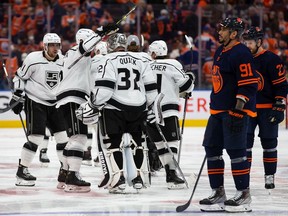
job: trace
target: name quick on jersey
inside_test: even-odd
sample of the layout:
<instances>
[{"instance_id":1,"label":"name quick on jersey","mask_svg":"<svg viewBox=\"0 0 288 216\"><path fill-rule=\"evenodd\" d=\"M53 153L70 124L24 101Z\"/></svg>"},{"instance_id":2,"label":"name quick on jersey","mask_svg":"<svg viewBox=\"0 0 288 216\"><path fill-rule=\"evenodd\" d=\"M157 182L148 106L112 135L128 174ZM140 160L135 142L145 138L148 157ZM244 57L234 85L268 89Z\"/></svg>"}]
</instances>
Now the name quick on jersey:
<instances>
[{"instance_id":1,"label":"name quick on jersey","mask_svg":"<svg viewBox=\"0 0 288 216\"><path fill-rule=\"evenodd\" d=\"M136 59L131 58L127 57L125 58L120 58L119 60L121 64L125 64L132 63L132 64L136 65Z\"/></svg>"},{"instance_id":2,"label":"name quick on jersey","mask_svg":"<svg viewBox=\"0 0 288 216\"><path fill-rule=\"evenodd\" d=\"M151 68L152 66L152 70L165 71L166 70L166 66L164 65L152 65Z\"/></svg>"}]
</instances>

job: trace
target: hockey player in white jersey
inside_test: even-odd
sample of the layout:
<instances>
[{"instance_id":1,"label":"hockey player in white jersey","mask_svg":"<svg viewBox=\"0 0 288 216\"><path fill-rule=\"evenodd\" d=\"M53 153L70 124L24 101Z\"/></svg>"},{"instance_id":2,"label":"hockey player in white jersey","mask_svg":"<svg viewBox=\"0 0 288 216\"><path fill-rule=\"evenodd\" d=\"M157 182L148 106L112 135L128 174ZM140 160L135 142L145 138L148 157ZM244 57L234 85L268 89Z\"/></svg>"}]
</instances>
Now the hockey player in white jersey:
<instances>
[{"instance_id":1,"label":"hockey player in white jersey","mask_svg":"<svg viewBox=\"0 0 288 216\"><path fill-rule=\"evenodd\" d=\"M77 45L71 48L66 54L64 58L63 75L63 80L57 90L57 107L60 107L63 111L67 126L68 126L68 131L69 141L66 146L63 153L65 158L67 159L63 167L59 172L61 178L58 178L59 186L66 184L65 185L64 191L73 193L84 192L90 192L90 183L85 181L80 177L79 173L82 162L84 149L87 139L88 130L87 126L77 119L74 111L78 109L80 104L86 101L85 97L90 95L91 86L90 85L91 53L95 46L101 39L102 36L118 30L116 25L111 24L97 30L97 33L90 29L79 29L76 34L76 41ZM75 64L74 64L76 60L80 60Z\"/></svg>"},{"instance_id":2,"label":"hockey player in white jersey","mask_svg":"<svg viewBox=\"0 0 288 216\"><path fill-rule=\"evenodd\" d=\"M91 82L91 91L92 91L95 85L96 77L98 69L99 63L102 57L108 53L107 44L106 42L102 41L101 41L95 46L94 51L94 55L92 59L91 68L91 74L90 78ZM92 134L88 134L88 141L86 143L82 164L85 165L91 166L92 164L92 155L91 153L93 140L95 143L97 137L93 137L96 135L97 128L97 124L96 124L89 127L88 126L88 131L92 131ZM99 165L98 150L96 150L97 155L95 159L94 160L94 165L96 166L97 162ZM96 143L96 149L98 148Z\"/></svg>"},{"instance_id":3,"label":"hockey player in white jersey","mask_svg":"<svg viewBox=\"0 0 288 216\"><path fill-rule=\"evenodd\" d=\"M78 118L90 118L84 113L90 113L95 114L99 108L101 115L99 121L99 150L102 167L105 176L99 187L108 188L110 193L124 192L127 183L132 186L137 190L149 186L148 164L146 158L146 153L142 144L146 140L143 136L144 125L147 115L146 108L151 105L157 96L156 80L148 62L144 62L137 53L125 52L126 44L126 36L123 34L114 34L107 39L109 53L104 57L99 66L97 75L96 84L88 102L82 105L78 111Z\"/></svg>"},{"instance_id":4,"label":"hockey player in white jersey","mask_svg":"<svg viewBox=\"0 0 288 216\"><path fill-rule=\"evenodd\" d=\"M190 93L194 88L194 79L192 75L190 76L184 72L182 65L176 59L166 59L168 51L166 43L161 39L150 44L148 52L154 60L151 64L153 72L156 73L157 79L158 91L165 95L161 103L165 125L160 127L167 141L167 143L173 153L175 158L177 158L178 147L180 138L178 118L179 114L179 93L183 92ZM160 160L165 168L166 174L166 180L168 189L175 189L184 188L184 181L178 177L175 170L176 168L172 156L166 147L164 142L151 118L149 118L149 112L148 117L147 131L151 140L155 143L158 150Z\"/></svg>"},{"instance_id":5,"label":"hockey player in white jersey","mask_svg":"<svg viewBox=\"0 0 288 216\"><path fill-rule=\"evenodd\" d=\"M45 130L47 124L53 133L57 144L57 152L60 162L63 163L63 150L68 140L65 124L62 112L55 107L56 101L56 94L55 90L63 78L61 70L63 65L63 58L57 54L61 47L61 39L56 33L47 33L43 39L44 50L30 53L25 59L21 68L18 69L14 80L14 85L15 91L10 103L14 103L23 94L25 94L25 104L24 109L26 114L27 136L27 141L22 148L21 157L16 175L17 179L16 186L35 186L36 177L30 174L28 170L38 148L44 140ZM15 114L20 114L24 104L19 103L13 110Z\"/></svg>"}]
</instances>

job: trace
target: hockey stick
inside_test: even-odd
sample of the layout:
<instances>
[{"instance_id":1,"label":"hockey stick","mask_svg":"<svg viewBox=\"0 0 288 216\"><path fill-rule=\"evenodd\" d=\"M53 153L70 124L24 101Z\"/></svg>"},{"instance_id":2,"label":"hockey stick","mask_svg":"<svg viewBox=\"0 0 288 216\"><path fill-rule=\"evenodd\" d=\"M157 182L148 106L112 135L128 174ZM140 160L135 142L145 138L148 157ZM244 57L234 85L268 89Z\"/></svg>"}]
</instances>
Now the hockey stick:
<instances>
[{"instance_id":1,"label":"hockey stick","mask_svg":"<svg viewBox=\"0 0 288 216\"><path fill-rule=\"evenodd\" d=\"M185 98L184 108L183 112L183 116L182 120L180 141L179 145L178 162L180 165L180 158L182 146L183 137L184 129L185 122L186 116L187 103L189 98L189 94L187 93L186 93ZM193 53L193 46L187 35L185 35L185 37L186 41L189 46L191 54L190 69L191 72L192 70Z\"/></svg>"},{"instance_id":2,"label":"hockey stick","mask_svg":"<svg viewBox=\"0 0 288 216\"><path fill-rule=\"evenodd\" d=\"M95 43L86 51L80 56L69 66L68 65L68 69L70 69L77 63L89 52L94 48L96 44L100 42L100 40ZM137 6L135 5L132 9L119 20L116 23L116 25L118 25L124 20L135 10ZM112 33L115 33L120 29L118 28L119 29ZM106 36L105 34L103 37Z\"/></svg>"},{"instance_id":3,"label":"hockey stick","mask_svg":"<svg viewBox=\"0 0 288 216\"><path fill-rule=\"evenodd\" d=\"M184 181L187 188L189 188L188 183L186 180L186 179L179 165L179 164L175 158L173 153L170 147L169 146L167 141L159 125L160 124L155 123L155 124L160 135L163 140L164 143L169 152L172 156L173 161L179 172Z\"/></svg>"},{"instance_id":4,"label":"hockey stick","mask_svg":"<svg viewBox=\"0 0 288 216\"><path fill-rule=\"evenodd\" d=\"M194 187L191 195L188 201L183 205L177 206L176 208L176 212L182 212L187 209L190 205L191 202L197 186L202 172L206 161L206 154L204 158L198 174Z\"/></svg>"}]
</instances>

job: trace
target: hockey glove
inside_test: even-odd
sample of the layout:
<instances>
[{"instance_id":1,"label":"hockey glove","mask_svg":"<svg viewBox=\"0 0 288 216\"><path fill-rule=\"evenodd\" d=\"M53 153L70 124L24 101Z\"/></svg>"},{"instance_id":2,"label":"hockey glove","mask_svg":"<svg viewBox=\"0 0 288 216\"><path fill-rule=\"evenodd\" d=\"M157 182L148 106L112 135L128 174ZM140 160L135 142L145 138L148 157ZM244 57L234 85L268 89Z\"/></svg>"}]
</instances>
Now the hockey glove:
<instances>
[{"instance_id":1,"label":"hockey glove","mask_svg":"<svg viewBox=\"0 0 288 216\"><path fill-rule=\"evenodd\" d=\"M245 116L248 115L244 112L240 110L234 109L228 111L227 124L228 128L230 128L231 133L237 133L241 132L245 124Z\"/></svg>"},{"instance_id":2,"label":"hockey glove","mask_svg":"<svg viewBox=\"0 0 288 216\"><path fill-rule=\"evenodd\" d=\"M281 99L277 99L275 103L273 104L272 109L269 114L268 119L268 120L270 123L275 125L281 123L284 119L284 112L286 108L285 103L285 101Z\"/></svg>"},{"instance_id":3,"label":"hockey glove","mask_svg":"<svg viewBox=\"0 0 288 216\"><path fill-rule=\"evenodd\" d=\"M102 26L98 28L97 28L96 32L100 37L104 37L103 36L107 35L107 36L115 33L119 30L119 26L115 24L109 23L105 26Z\"/></svg>"},{"instance_id":4,"label":"hockey glove","mask_svg":"<svg viewBox=\"0 0 288 216\"><path fill-rule=\"evenodd\" d=\"M191 71L186 71L186 76L187 74L192 81L192 83L194 83L196 79L195 74Z\"/></svg>"},{"instance_id":5,"label":"hockey glove","mask_svg":"<svg viewBox=\"0 0 288 216\"><path fill-rule=\"evenodd\" d=\"M75 111L76 115L77 118L83 122L83 124L88 125L96 124L98 122L99 116L99 109L95 107L94 109L89 102L89 101L86 102L80 105L80 107Z\"/></svg>"},{"instance_id":6,"label":"hockey glove","mask_svg":"<svg viewBox=\"0 0 288 216\"><path fill-rule=\"evenodd\" d=\"M22 91L18 90L12 95L12 97L9 103L10 107L14 107L12 108L13 112L17 115L20 114L20 113L23 109L23 107L25 100L22 94ZM17 104L15 107L14 104L17 103Z\"/></svg>"}]
</instances>

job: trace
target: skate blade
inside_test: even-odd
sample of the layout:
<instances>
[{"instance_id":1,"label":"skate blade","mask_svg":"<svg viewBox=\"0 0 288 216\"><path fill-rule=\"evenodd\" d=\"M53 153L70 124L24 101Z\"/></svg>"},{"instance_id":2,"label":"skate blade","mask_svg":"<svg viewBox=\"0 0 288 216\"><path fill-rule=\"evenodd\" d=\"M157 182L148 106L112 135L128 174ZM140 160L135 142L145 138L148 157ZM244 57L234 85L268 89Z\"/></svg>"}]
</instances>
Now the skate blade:
<instances>
[{"instance_id":1,"label":"skate blade","mask_svg":"<svg viewBox=\"0 0 288 216\"><path fill-rule=\"evenodd\" d=\"M82 186L70 185L66 185L64 189L65 192L70 193L86 193L91 191L91 190L90 186Z\"/></svg>"},{"instance_id":2,"label":"skate blade","mask_svg":"<svg viewBox=\"0 0 288 216\"><path fill-rule=\"evenodd\" d=\"M15 184L16 186L31 187L35 186L35 181L34 180L30 181L29 181L22 179L21 179L17 177L16 183Z\"/></svg>"},{"instance_id":3,"label":"skate blade","mask_svg":"<svg viewBox=\"0 0 288 216\"><path fill-rule=\"evenodd\" d=\"M224 203L217 203L219 204L207 205L200 205L200 210L203 212L223 212L225 211L224 207Z\"/></svg>"},{"instance_id":4,"label":"skate blade","mask_svg":"<svg viewBox=\"0 0 288 216\"><path fill-rule=\"evenodd\" d=\"M250 204L242 204L244 205L235 206L231 206L225 205L225 208L224 208L226 212L234 213L241 212L250 212L252 211L252 207L251 209Z\"/></svg>"},{"instance_id":5,"label":"skate blade","mask_svg":"<svg viewBox=\"0 0 288 216\"><path fill-rule=\"evenodd\" d=\"M178 190L186 188L185 187L185 185L183 184L177 184L171 183L167 183L167 186L169 190Z\"/></svg>"},{"instance_id":6,"label":"skate blade","mask_svg":"<svg viewBox=\"0 0 288 216\"><path fill-rule=\"evenodd\" d=\"M57 187L57 189L64 189L66 185L65 184L64 182L58 182Z\"/></svg>"}]
</instances>

